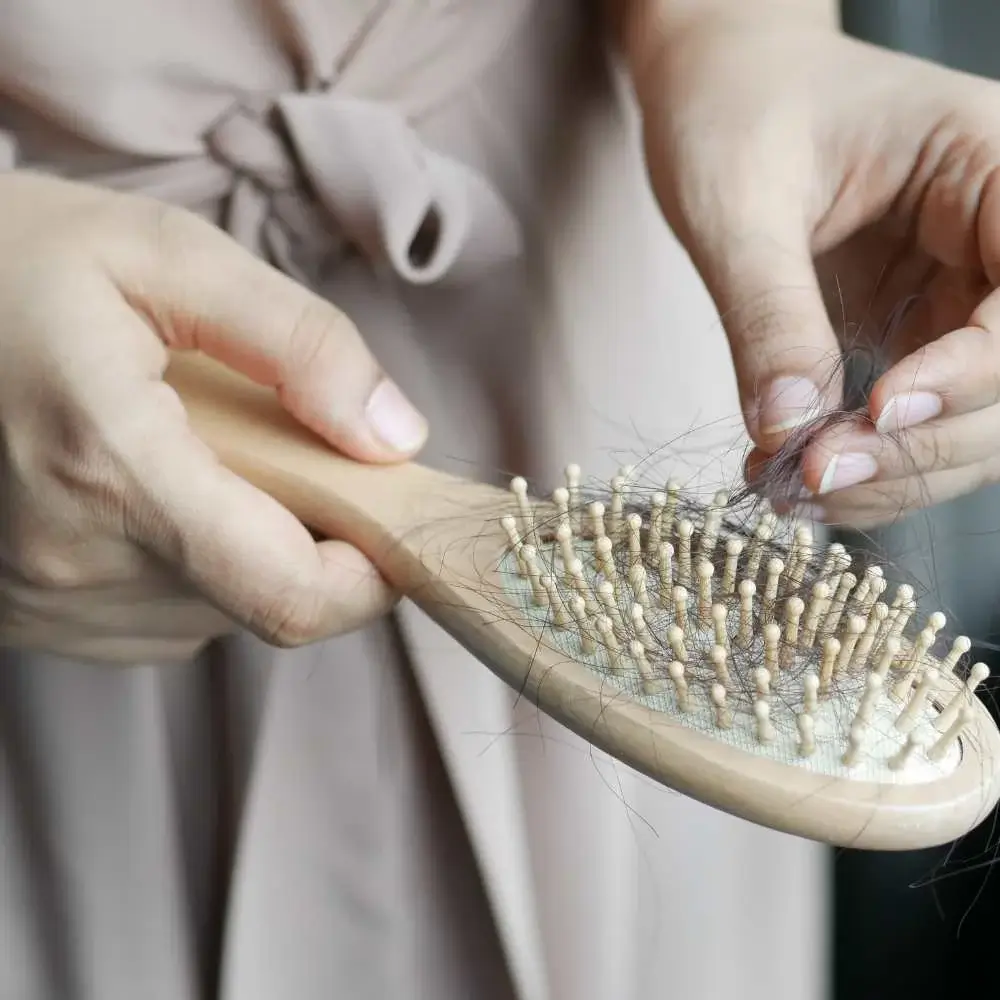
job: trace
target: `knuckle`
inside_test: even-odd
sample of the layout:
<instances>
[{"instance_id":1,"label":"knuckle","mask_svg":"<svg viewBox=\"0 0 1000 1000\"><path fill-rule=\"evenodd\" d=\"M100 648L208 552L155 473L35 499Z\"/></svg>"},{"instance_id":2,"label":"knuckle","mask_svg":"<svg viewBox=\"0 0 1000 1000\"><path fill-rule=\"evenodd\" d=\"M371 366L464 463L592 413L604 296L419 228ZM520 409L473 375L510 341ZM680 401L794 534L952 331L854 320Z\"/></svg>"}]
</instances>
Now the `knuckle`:
<instances>
[{"instance_id":1,"label":"knuckle","mask_svg":"<svg viewBox=\"0 0 1000 1000\"><path fill-rule=\"evenodd\" d=\"M310 299L299 308L290 328L287 355L285 362L289 372L306 373L318 368L323 368L336 359L339 366L350 359L344 349L360 341L355 329L347 318L325 303Z\"/></svg>"},{"instance_id":2,"label":"knuckle","mask_svg":"<svg viewBox=\"0 0 1000 1000\"><path fill-rule=\"evenodd\" d=\"M973 323L961 331L962 342L965 349L964 356L960 355L962 369L974 373L973 380L977 384L974 395L978 396L977 405L981 407L994 405L1000 402L1000 338L993 321L978 323ZM954 360L950 359L952 364L948 367L954 367ZM949 345L953 351L955 346Z\"/></svg>"},{"instance_id":3,"label":"knuckle","mask_svg":"<svg viewBox=\"0 0 1000 1000\"><path fill-rule=\"evenodd\" d=\"M124 461L110 449L86 448L75 454L62 456L52 462L48 470L48 480L64 494L80 524L106 530L119 531L126 522L129 503Z\"/></svg>"},{"instance_id":4,"label":"knuckle","mask_svg":"<svg viewBox=\"0 0 1000 1000\"><path fill-rule=\"evenodd\" d=\"M207 220L193 212L178 206L150 199L140 198L132 202L129 221L134 230L137 225L141 238L135 243L137 252L131 275L140 285L156 281L170 286L181 280L186 273L208 271L219 266L217 250L220 241L228 238Z\"/></svg>"},{"instance_id":5,"label":"knuckle","mask_svg":"<svg viewBox=\"0 0 1000 1000\"><path fill-rule=\"evenodd\" d=\"M317 304L309 301L300 308L290 328L287 363L294 369L306 371L321 361L330 348L331 334L329 318Z\"/></svg>"},{"instance_id":6,"label":"knuckle","mask_svg":"<svg viewBox=\"0 0 1000 1000\"><path fill-rule=\"evenodd\" d=\"M943 428L927 428L920 432L900 435L899 440L894 444L897 454L897 463L903 475L911 476L947 470L955 463L957 448L953 435Z\"/></svg>"},{"instance_id":7,"label":"knuckle","mask_svg":"<svg viewBox=\"0 0 1000 1000\"><path fill-rule=\"evenodd\" d=\"M992 486L1000 482L1000 453L982 462L977 464L973 487L974 492L984 488Z\"/></svg>"},{"instance_id":8,"label":"knuckle","mask_svg":"<svg viewBox=\"0 0 1000 1000\"><path fill-rule=\"evenodd\" d=\"M251 614L249 626L253 632L270 644L280 648L298 648L320 639L318 605L299 590L285 590L279 596L261 605Z\"/></svg>"},{"instance_id":9,"label":"knuckle","mask_svg":"<svg viewBox=\"0 0 1000 1000\"><path fill-rule=\"evenodd\" d=\"M995 362L1000 360L1000 345L998 341L996 332L985 325L973 325L966 328L969 333L963 332L963 338L970 335L970 359L978 359L989 358ZM995 365L990 367L995 369Z\"/></svg>"},{"instance_id":10,"label":"knuckle","mask_svg":"<svg viewBox=\"0 0 1000 1000\"><path fill-rule=\"evenodd\" d=\"M14 569L24 582L38 589L54 591L76 589L87 585L92 582L92 576L86 567L55 547L37 541L25 540L19 544L11 554L11 559Z\"/></svg>"},{"instance_id":11,"label":"knuckle","mask_svg":"<svg viewBox=\"0 0 1000 1000\"><path fill-rule=\"evenodd\" d=\"M153 246L161 258L175 257L179 254L188 254L199 239L212 232L212 228L209 223L193 213L171 204L155 202L148 206L148 220Z\"/></svg>"},{"instance_id":12,"label":"knuckle","mask_svg":"<svg viewBox=\"0 0 1000 1000\"><path fill-rule=\"evenodd\" d=\"M929 435L928 446L928 458L926 464L926 471L930 472L941 471L951 468L954 463L956 448L953 436L943 429L934 431Z\"/></svg>"}]
</instances>

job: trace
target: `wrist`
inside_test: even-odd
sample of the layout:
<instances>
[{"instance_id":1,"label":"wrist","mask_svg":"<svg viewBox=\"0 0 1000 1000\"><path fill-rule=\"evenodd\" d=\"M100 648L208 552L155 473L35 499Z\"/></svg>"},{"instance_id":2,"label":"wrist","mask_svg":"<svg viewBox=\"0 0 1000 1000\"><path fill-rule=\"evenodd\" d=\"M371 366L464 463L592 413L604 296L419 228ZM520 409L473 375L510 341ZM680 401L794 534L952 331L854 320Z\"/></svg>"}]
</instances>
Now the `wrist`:
<instances>
[{"instance_id":1,"label":"wrist","mask_svg":"<svg viewBox=\"0 0 1000 1000\"><path fill-rule=\"evenodd\" d=\"M603 5L609 29L635 81L642 78L651 64L659 61L663 53L682 44L693 36L719 30L728 31L744 29L759 30L770 22L783 26L797 25L811 29L840 31L839 6L837 0L689 0L604 0Z\"/></svg>"}]
</instances>

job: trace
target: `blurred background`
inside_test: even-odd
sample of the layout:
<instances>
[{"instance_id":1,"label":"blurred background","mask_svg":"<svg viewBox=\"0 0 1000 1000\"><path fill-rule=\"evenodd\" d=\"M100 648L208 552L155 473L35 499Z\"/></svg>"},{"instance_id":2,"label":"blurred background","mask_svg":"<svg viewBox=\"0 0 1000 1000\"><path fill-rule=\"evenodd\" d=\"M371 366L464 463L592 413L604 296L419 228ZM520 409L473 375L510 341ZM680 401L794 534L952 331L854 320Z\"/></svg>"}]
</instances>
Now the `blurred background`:
<instances>
[{"instance_id":1,"label":"blurred background","mask_svg":"<svg viewBox=\"0 0 1000 1000\"><path fill-rule=\"evenodd\" d=\"M1000 871L994 871L1000 840L990 821L969 838L947 850L898 855L844 851L833 856L834 908L833 1000L916 1000L949 998L959 991L997 995L997 961L990 951L1000 931ZM912 574L947 613L955 630L979 641L972 653L1000 674L1000 656L988 647L1000 640L1000 488L994 487L935 509L932 513L861 539L853 535L842 540L875 547ZM1000 2L996 0L841 0L843 24L848 34L961 69L1000 79Z\"/></svg>"}]
</instances>

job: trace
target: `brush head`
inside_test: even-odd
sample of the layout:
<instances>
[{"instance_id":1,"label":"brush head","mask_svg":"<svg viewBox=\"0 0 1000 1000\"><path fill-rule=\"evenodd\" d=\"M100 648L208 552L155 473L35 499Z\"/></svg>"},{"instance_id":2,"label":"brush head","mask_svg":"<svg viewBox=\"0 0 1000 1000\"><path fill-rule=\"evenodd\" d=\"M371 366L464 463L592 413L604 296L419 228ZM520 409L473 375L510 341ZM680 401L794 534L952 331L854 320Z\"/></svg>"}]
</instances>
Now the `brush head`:
<instances>
[{"instance_id":1,"label":"brush head","mask_svg":"<svg viewBox=\"0 0 1000 1000\"><path fill-rule=\"evenodd\" d=\"M347 539L363 550L391 582L515 690L597 747L672 789L751 821L829 844L895 850L926 847L956 839L985 819L1000 797L1000 734L975 692L989 674L984 664L967 662L971 644L966 638L944 639L944 615L918 616L914 592L905 582L892 588L880 567L864 567L836 542L820 551L808 525L787 524L763 507L748 521L721 492L703 506L672 481L653 491L637 488L632 471L624 468L606 491L585 490L575 464L550 500L535 499L522 477L507 492L415 465L376 467L344 459L290 417L273 393L196 354L173 356L168 379L185 404L192 427L228 468L265 491L321 535Z\"/></svg>"},{"instance_id":2,"label":"brush head","mask_svg":"<svg viewBox=\"0 0 1000 1000\"><path fill-rule=\"evenodd\" d=\"M968 638L944 639L945 615L918 616L913 588L904 583L891 590L881 566L859 567L840 543L819 550L809 525L783 522L765 505L750 522L730 517L724 492L702 508L685 503L674 483L661 492L631 490L626 469L614 479L608 495L583 497L576 465L549 502L529 499L524 479L512 483L513 508L502 517L506 547L497 565L497 584L510 621L531 637L533 664L523 687L545 711L653 778L717 807L771 827L841 846L897 849L924 847L953 840L985 818L1000 796L1000 733L974 691L989 674L985 665L964 663L971 646Z\"/></svg>"}]
</instances>

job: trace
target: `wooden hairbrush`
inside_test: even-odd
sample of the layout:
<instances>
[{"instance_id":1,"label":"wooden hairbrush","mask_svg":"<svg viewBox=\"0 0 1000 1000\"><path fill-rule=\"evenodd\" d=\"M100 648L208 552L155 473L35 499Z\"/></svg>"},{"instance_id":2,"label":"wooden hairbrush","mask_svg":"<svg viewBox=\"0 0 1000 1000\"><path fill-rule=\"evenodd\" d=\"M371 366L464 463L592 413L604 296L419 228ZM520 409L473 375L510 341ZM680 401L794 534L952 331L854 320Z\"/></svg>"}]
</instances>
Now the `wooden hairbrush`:
<instances>
[{"instance_id":1,"label":"wooden hairbrush","mask_svg":"<svg viewBox=\"0 0 1000 1000\"><path fill-rule=\"evenodd\" d=\"M312 529L333 537L345 535L366 552L388 580L515 690L584 739L664 785L749 821L833 845L895 850L935 846L966 834L990 813L1000 796L1000 733L975 691L989 672L983 663L968 665L969 639L944 640L940 612L919 623L912 589L903 583L892 592L877 565L852 573L852 556L836 543L817 553L808 525L787 526L766 509L748 526L733 522L724 493L700 508L673 485L651 493L620 475L602 495L584 492L576 466L548 501L531 497L522 478L506 490L456 478L416 464L371 467L343 458L289 417L270 392L195 354L176 355L166 376L187 407L192 427L226 466L275 498Z\"/></svg>"}]
</instances>

